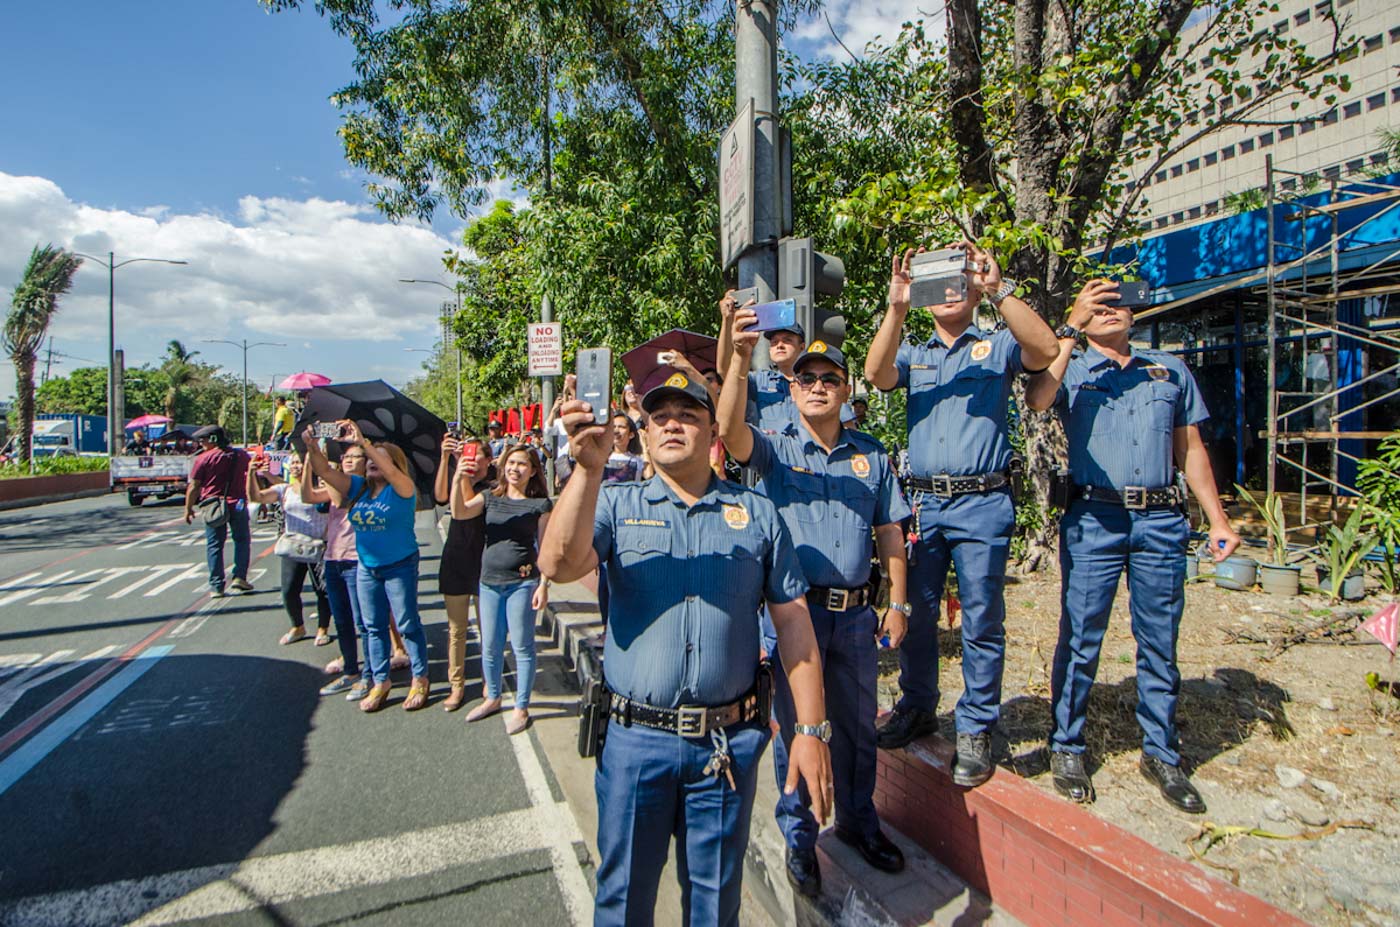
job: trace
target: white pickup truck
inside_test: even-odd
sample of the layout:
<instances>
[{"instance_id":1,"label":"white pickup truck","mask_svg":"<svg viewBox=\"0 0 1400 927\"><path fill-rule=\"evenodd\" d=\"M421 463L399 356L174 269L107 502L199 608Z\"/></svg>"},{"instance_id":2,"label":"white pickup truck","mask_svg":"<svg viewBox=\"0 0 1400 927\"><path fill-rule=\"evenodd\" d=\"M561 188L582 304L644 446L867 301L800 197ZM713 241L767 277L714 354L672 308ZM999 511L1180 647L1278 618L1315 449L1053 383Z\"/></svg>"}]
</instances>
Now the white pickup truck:
<instances>
[{"instance_id":1,"label":"white pickup truck","mask_svg":"<svg viewBox=\"0 0 1400 927\"><path fill-rule=\"evenodd\" d=\"M130 506L139 506L147 496L164 499L177 494L183 496L186 492L194 455L155 455L151 456L118 456L111 458L109 471L111 491L115 492L126 491Z\"/></svg>"}]
</instances>

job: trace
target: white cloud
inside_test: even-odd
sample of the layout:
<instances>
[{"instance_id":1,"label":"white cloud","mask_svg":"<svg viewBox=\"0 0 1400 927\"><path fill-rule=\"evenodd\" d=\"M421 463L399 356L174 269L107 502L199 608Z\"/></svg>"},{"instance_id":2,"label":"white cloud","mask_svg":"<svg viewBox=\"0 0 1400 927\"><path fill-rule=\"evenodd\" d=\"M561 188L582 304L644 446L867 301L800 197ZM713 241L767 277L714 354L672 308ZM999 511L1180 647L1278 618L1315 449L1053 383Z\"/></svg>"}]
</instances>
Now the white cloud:
<instances>
[{"instance_id":1,"label":"white cloud","mask_svg":"<svg viewBox=\"0 0 1400 927\"><path fill-rule=\"evenodd\" d=\"M878 39L882 44L888 44L897 38L905 22L927 19L931 27L942 22L943 5L935 0L830 0L824 7L825 14L806 18L785 38L789 44L811 46L811 55L830 58L847 57L842 44L854 54L862 56L868 44ZM832 34L833 29L840 38L840 44Z\"/></svg>"},{"instance_id":2,"label":"white cloud","mask_svg":"<svg viewBox=\"0 0 1400 927\"><path fill-rule=\"evenodd\" d=\"M436 336L440 294L398 283L399 278L442 278L441 258L454 243L422 225L384 223L369 205L312 198L304 200L244 196L234 218L209 213L179 214L159 205L130 210L100 208L72 200L51 179L0 173L0 296L5 310L32 247L49 242L103 257L115 250L117 262L142 256L187 260L187 267L139 263L117 269L115 277L118 346L126 348L129 365L157 358L170 338L197 343L201 338L243 339L317 345L250 353L251 373L313 369L341 380L366 378L374 361L382 360L385 343L429 346ZM64 299L51 331L60 350L90 357L105 357L108 286L106 270L90 261L78 273L73 291ZM233 349L207 345L204 354L234 370L241 364ZM0 397L13 391L13 371L6 362L0 366Z\"/></svg>"}]
</instances>

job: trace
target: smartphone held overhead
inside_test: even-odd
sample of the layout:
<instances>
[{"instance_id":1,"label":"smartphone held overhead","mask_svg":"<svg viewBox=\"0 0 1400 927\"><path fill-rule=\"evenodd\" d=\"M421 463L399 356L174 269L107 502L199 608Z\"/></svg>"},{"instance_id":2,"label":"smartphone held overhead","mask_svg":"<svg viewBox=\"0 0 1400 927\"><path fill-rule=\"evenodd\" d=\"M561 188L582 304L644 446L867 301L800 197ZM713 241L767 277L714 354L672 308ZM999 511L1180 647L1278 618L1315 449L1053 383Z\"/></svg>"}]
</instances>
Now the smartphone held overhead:
<instances>
[{"instance_id":1,"label":"smartphone held overhead","mask_svg":"<svg viewBox=\"0 0 1400 927\"><path fill-rule=\"evenodd\" d=\"M611 350L606 348L579 349L577 356L577 378L576 382L577 398L591 405L595 424L607 424L610 418L611 374Z\"/></svg>"},{"instance_id":2,"label":"smartphone held overhead","mask_svg":"<svg viewBox=\"0 0 1400 927\"><path fill-rule=\"evenodd\" d=\"M960 249L943 249L935 251L923 252L914 255L910 262L910 306L916 308L922 308L960 301L966 298L968 281L965 271L970 269L966 252Z\"/></svg>"},{"instance_id":3,"label":"smartphone held overhead","mask_svg":"<svg viewBox=\"0 0 1400 927\"><path fill-rule=\"evenodd\" d=\"M1118 298L1106 301L1113 305L1125 308L1136 308L1150 305L1152 301L1152 289L1147 283L1139 281L1130 281L1128 282L1117 282L1118 288Z\"/></svg>"},{"instance_id":4,"label":"smartphone held overhead","mask_svg":"<svg viewBox=\"0 0 1400 927\"><path fill-rule=\"evenodd\" d=\"M751 327L751 331L764 332L793 327L796 323L796 304L794 299L783 299L759 304L751 308L756 317L756 323Z\"/></svg>"}]
</instances>

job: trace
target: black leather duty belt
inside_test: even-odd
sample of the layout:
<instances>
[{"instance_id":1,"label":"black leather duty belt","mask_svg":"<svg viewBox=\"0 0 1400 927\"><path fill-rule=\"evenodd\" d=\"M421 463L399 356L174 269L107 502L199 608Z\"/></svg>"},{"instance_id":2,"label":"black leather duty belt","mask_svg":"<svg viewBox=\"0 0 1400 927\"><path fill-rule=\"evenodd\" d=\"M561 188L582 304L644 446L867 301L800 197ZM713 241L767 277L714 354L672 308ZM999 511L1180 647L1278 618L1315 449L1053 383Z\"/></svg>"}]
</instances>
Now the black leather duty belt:
<instances>
[{"instance_id":1,"label":"black leather duty belt","mask_svg":"<svg viewBox=\"0 0 1400 927\"><path fill-rule=\"evenodd\" d=\"M851 589L828 587L811 587L807 593L808 602L819 605L830 611L841 612L864 606L868 599L868 587L862 587Z\"/></svg>"},{"instance_id":2,"label":"black leather duty belt","mask_svg":"<svg viewBox=\"0 0 1400 927\"><path fill-rule=\"evenodd\" d=\"M1092 486L1075 487L1073 498L1118 504L1128 509L1141 510L1156 508L1176 507L1184 501L1184 494L1176 485L1157 489L1149 489L1145 487L1124 487L1122 491Z\"/></svg>"},{"instance_id":3,"label":"black leather duty belt","mask_svg":"<svg viewBox=\"0 0 1400 927\"><path fill-rule=\"evenodd\" d=\"M610 714L624 725L636 724L673 733L686 738L704 737L711 731L758 718L759 697L752 692L735 702L718 707L696 706L683 706L673 709L653 706L613 694Z\"/></svg>"},{"instance_id":4,"label":"black leather duty belt","mask_svg":"<svg viewBox=\"0 0 1400 927\"><path fill-rule=\"evenodd\" d=\"M983 493L1006 486L1010 480L1005 472L991 472L993 473L953 476L945 474L933 476L929 478L910 477L908 481L912 489L931 493L936 496L951 497L975 493Z\"/></svg>"}]
</instances>

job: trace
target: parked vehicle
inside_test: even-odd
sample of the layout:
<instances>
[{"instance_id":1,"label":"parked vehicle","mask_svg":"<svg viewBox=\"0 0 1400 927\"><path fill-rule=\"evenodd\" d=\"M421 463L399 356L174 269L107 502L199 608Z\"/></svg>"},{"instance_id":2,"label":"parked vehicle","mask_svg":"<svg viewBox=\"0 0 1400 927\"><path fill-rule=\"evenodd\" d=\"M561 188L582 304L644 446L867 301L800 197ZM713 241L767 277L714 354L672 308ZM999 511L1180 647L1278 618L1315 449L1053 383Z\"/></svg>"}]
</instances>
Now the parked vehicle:
<instances>
[{"instance_id":1,"label":"parked vehicle","mask_svg":"<svg viewBox=\"0 0 1400 927\"><path fill-rule=\"evenodd\" d=\"M194 455L159 455L119 456L111 458L109 470L111 492L126 491L130 506L140 506L147 496L162 499L177 495L183 496L187 489Z\"/></svg>"},{"instance_id":2,"label":"parked vehicle","mask_svg":"<svg viewBox=\"0 0 1400 927\"><path fill-rule=\"evenodd\" d=\"M106 420L105 416L44 413L35 417L32 433L32 449L34 458L85 456L107 456ZM14 435L6 444L0 456L13 457L19 453L19 439Z\"/></svg>"}]
</instances>

